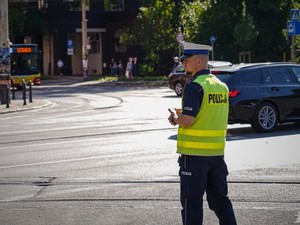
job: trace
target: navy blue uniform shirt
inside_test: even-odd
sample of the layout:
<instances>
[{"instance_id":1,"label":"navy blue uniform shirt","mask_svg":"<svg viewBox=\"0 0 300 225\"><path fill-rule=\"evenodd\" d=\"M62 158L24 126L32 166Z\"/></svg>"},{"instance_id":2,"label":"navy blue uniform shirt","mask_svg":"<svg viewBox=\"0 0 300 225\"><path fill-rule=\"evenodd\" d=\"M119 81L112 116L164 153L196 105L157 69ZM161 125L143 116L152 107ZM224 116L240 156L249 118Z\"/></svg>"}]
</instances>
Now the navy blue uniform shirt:
<instances>
[{"instance_id":1,"label":"navy blue uniform shirt","mask_svg":"<svg viewBox=\"0 0 300 225\"><path fill-rule=\"evenodd\" d=\"M197 72L189 82L185 85L183 94L182 105L182 114L191 116L196 117L199 111L202 104L203 96L203 89L201 85L197 83L193 82L198 76L210 74L210 70L202 70Z\"/></svg>"}]
</instances>

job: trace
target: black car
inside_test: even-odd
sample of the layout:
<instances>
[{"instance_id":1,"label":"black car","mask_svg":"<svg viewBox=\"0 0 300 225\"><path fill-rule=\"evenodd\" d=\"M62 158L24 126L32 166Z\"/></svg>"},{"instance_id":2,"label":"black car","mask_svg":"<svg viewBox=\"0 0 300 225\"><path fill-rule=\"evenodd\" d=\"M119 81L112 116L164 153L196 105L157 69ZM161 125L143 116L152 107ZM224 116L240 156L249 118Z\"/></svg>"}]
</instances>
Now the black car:
<instances>
[{"instance_id":1,"label":"black car","mask_svg":"<svg viewBox=\"0 0 300 225\"><path fill-rule=\"evenodd\" d=\"M256 64L244 64L234 65L230 67L226 67L211 69L211 72L217 76L222 81L227 84L230 92L229 95L229 124L241 123L242 124L250 124L255 131L260 132L268 132L273 130L280 123L300 121L300 65L295 63L260 63Z\"/></svg>"}]
</instances>

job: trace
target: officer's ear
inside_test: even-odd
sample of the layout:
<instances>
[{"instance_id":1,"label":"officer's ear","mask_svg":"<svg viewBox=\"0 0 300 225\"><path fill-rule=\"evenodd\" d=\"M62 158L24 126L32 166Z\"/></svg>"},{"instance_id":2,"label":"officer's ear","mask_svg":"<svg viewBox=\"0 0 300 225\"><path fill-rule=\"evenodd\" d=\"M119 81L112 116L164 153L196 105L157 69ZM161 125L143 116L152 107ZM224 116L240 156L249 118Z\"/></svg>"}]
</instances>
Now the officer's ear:
<instances>
[{"instance_id":1,"label":"officer's ear","mask_svg":"<svg viewBox=\"0 0 300 225\"><path fill-rule=\"evenodd\" d=\"M201 65L203 60L201 56L202 55L196 55L195 58L197 65Z\"/></svg>"},{"instance_id":2,"label":"officer's ear","mask_svg":"<svg viewBox=\"0 0 300 225\"><path fill-rule=\"evenodd\" d=\"M208 62L208 56L204 55L198 55L200 56L199 59L199 60L198 64L202 64L200 65L206 66Z\"/></svg>"}]
</instances>

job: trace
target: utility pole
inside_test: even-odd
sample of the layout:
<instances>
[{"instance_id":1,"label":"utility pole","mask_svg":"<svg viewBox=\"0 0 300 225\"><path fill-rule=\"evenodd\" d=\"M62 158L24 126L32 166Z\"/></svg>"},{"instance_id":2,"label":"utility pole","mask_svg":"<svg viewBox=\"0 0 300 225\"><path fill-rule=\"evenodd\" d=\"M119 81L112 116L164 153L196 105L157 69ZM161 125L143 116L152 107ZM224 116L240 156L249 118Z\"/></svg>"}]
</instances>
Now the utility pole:
<instances>
[{"instance_id":1,"label":"utility pole","mask_svg":"<svg viewBox=\"0 0 300 225\"><path fill-rule=\"evenodd\" d=\"M83 75L83 79L86 80L88 79L88 61L87 44L87 28L86 11L86 0L82 0L82 63Z\"/></svg>"},{"instance_id":2,"label":"utility pole","mask_svg":"<svg viewBox=\"0 0 300 225\"><path fill-rule=\"evenodd\" d=\"M297 61L294 59L296 58L295 55L295 36L291 36L291 61L293 62Z\"/></svg>"},{"instance_id":3,"label":"utility pole","mask_svg":"<svg viewBox=\"0 0 300 225\"><path fill-rule=\"evenodd\" d=\"M0 3L0 90L1 104L7 104L10 99L10 93L9 89L10 90L10 67L9 46L9 40L8 19L8 0L1 0ZM9 85L8 89L7 86L7 85Z\"/></svg>"}]
</instances>

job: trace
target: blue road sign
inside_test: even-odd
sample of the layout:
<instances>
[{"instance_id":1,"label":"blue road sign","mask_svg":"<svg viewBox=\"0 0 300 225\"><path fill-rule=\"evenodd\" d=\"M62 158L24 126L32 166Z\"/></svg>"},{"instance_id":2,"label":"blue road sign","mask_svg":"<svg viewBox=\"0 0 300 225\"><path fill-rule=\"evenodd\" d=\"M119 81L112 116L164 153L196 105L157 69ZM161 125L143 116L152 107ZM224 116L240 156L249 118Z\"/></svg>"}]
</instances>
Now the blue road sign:
<instances>
[{"instance_id":1,"label":"blue road sign","mask_svg":"<svg viewBox=\"0 0 300 225\"><path fill-rule=\"evenodd\" d=\"M67 48L73 48L73 44L72 40L68 40L67 43Z\"/></svg>"},{"instance_id":2,"label":"blue road sign","mask_svg":"<svg viewBox=\"0 0 300 225\"><path fill-rule=\"evenodd\" d=\"M300 35L300 21L288 21L287 24L287 30L288 36L291 36Z\"/></svg>"},{"instance_id":3,"label":"blue road sign","mask_svg":"<svg viewBox=\"0 0 300 225\"><path fill-rule=\"evenodd\" d=\"M290 17L291 21L300 21L300 16L299 9L291 9L290 12Z\"/></svg>"},{"instance_id":4,"label":"blue road sign","mask_svg":"<svg viewBox=\"0 0 300 225\"><path fill-rule=\"evenodd\" d=\"M216 37L213 35L211 35L210 38L210 42L212 42L212 43L216 41Z\"/></svg>"}]
</instances>

